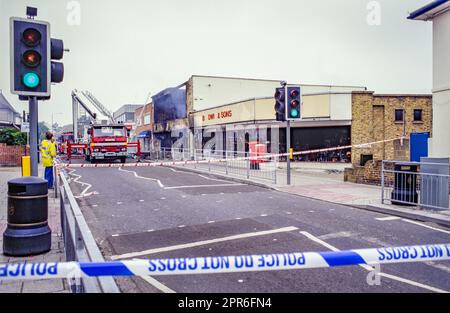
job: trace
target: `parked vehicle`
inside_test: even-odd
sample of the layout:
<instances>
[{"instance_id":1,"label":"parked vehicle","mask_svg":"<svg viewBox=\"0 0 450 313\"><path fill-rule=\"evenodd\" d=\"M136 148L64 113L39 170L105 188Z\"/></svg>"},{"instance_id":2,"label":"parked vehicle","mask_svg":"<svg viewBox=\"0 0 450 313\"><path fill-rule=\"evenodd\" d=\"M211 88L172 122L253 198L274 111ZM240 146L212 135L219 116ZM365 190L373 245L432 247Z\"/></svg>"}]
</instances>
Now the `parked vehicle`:
<instances>
[{"instance_id":1,"label":"parked vehicle","mask_svg":"<svg viewBox=\"0 0 450 313\"><path fill-rule=\"evenodd\" d=\"M99 160L114 160L118 159L123 163L125 163L127 156L127 130L123 124L112 124L110 125L91 125L88 131L88 142L85 154L86 160L94 163Z\"/></svg>"}]
</instances>

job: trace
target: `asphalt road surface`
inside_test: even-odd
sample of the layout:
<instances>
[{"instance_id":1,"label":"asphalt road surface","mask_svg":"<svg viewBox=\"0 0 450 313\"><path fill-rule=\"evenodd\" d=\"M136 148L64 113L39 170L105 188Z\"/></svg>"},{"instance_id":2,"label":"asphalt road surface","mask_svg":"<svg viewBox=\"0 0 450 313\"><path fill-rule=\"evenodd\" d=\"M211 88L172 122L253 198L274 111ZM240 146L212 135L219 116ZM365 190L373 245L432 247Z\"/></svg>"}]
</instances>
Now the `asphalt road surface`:
<instances>
[{"instance_id":1,"label":"asphalt road surface","mask_svg":"<svg viewBox=\"0 0 450 313\"><path fill-rule=\"evenodd\" d=\"M70 184L96 240L106 259L161 258L259 254L295 252L340 250L392 246L440 243L450 243L450 230L438 225L407 220L364 210L310 199L249 185L166 167L143 168L97 168L67 169L72 179ZM330 268L241 273L121 278L115 279L123 292L302 292L450 292L450 261L434 262L381 265L381 284L369 285L366 279L370 271L360 266Z\"/></svg>"}]
</instances>

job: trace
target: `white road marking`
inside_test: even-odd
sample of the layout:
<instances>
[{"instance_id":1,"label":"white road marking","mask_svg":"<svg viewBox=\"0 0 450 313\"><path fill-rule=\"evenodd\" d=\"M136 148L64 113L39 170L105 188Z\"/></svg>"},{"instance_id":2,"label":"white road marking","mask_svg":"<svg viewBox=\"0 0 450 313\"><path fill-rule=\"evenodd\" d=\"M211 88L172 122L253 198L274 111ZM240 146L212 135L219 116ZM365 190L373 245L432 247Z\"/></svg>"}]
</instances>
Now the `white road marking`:
<instances>
[{"instance_id":1,"label":"white road marking","mask_svg":"<svg viewBox=\"0 0 450 313\"><path fill-rule=\"evenodd\" d=\"M186 226L184 225L179 225L178 228L184 228Z\"/></svg>"},{"instance_id":2,"label":"white road marking","mask_svg":"<svg viewBox=\"0 0 450 313\"><path fill-rule=\"evenodd\" d=\"M113 234L112 237L118 237L120 235L118 234Z\"/></svg>"},{"instance_id":3,"label":"white road marking","mask_svg":"<svg viewBox=\"0 0 450 313\"><path fill-rule=\"evenodd\" d=\"M136 252L128 253L120 255L111 256L111 260L125 259L129 258L133 258L139 256L155 254L163 252L171 251L189 248L201 246L215 243L235 240L260 236L263 236L277 233L288 232L298 230L298 228L293 226L263 231L256 232L246 233L213 239L183 244L165 247L152 249Z\"/></svg>"},{"instance_id":4,"label":"white road marking","mask_svg":"<svg viewBox=\"0 0 450 313\"><path fill-rule=\"evenodd\" d=\"M168 167L167 168L174 172L185 174L195 175L203 178L208 180L221 181L227 182L227 180L220 179L208 177L200 174L194 173L183 171L176 170L172 168Z\"/></svg>"},{"instance_id":5,"label":"white road marking","mask_svg":"<svg viewBox=\"0 0 450 313\"><path fill-rule=\"evenodd\" d=\"M238 217L234 218L237 220L241 220L243 218Z\"/></svg>"},{"instance_id":6,"label":"white road marking","mask_svg":"<svg viewBox=\"0 0 450 313\"><path fill-rule=\"evenodd\" d=\"M263 217L267 217L269 215L265 214L262 214L259 216Z\"/></svg>"},{"instance_id":7,"label":"white road marking","mask_svg":"<svg viewBox=\"0 0 450 313\"><path fill-rule=\"evenodd\" d=\"M444 266L446 265L436 263L432 261L428 262L426 262L424 263L430 266L447 272L448 273L450 273L450 267Z\"/></svg>"},{"instance_id":8,"label":"white road marking","mask_svg":"<svg viewBox=\"0 0 450 313\"><path fill-rule=\"evenodd\" d=\"M240 279L238 281L239 283L243 283L244 280Z\"/></svg>"},{"instance_id":9,"label":"white road marking","mask_svg":"<svg viewBox=\"0 0 450 313\"><path fill-rule=\"evenodd\" d=\"M151 229L147 230L147 232L153 232L154 230L155 229Z\"/></svg>"},{"instance_id":10,"label":"white road marking","mask_svg":"<svg viewBox=\"0 0 450 313\"><path fill-rule=\"evenodd\" d=\"M450 231L448 231L438 228L427 225L422 223L407 219L402 219L402 221L403 221L420 226L431 229L437 231L442 232L448 234L450 234Z\"/></svg>"},{"instance_id":11,"label":"white road marking","mask_svg":"<svg viewBox=\"0 0 450 313\"><path fill-rule=\"evenodd\" d=\"M143 199L139 200L139 202L144 202L146 200L141 200Z\"/></svg>"},{"instance_id":12,"label":"white road marking","mask_svg":"<svg viewBox=\"0 0 450 313\"><path fill-rule=\"evenodd\" d=\"M316 211L311 210L308 212L313 213Z\"/></svg>"},{"instance_id":13,"label":"white road marking","mask_svg":"<svg viewBox=\"0 0 450 313\"><path fill-rule=\"evenodd\" d=\"M374 218L379 221L388 221L401 219L400 217L394 216L387 216L389 217L386 217Z\"/></svg>"},{"instance_id":14,"label":"white road marking","mask_svg":"<svg viewBox=\"0 0 450 313\"><path fill-rule=\"evenodd\" d=\"M291 215L293 213L291 212L286 212L286 214Z\"/></svg>"},{"instance_id":15,"label":"white road marking","mask_svg":"<svg viewBox=\"0 0 450 313\"><path fill-rule=\"evenodd\" d=\"M318 236L318 238L323 240L335 238L340 238L353 237L359 234L351 232L346 231L342 231L342 232L331 233L320 236Z\"/></svg>"},{"instance_id":16,"label":"white road marking","mask_svg":"<svg viewBox=\"0 0 450 313\"><path fill-rule=\"evenodd\" d=\"M97 204L95 204L91 206L95 207L99 207L98 206Z\"/></svg>"},{"instance_id":17,"label":"white road marking","mask_svg":"<svg viewBox=\"0 0 450 313\"><path fill-rule=\"evenodd\" d=\"M442 293L448 293L448 291L447 291L427 285L420 283L407 279L397 276L385 273L379 273L379 275L394 280L408 284L425 289L435 292ZM301 235L302 234L313 241L333 251L340 251L339 249L331 245L309 233L305 231L300 231ZM360 266L365 269L369 271L373 271L373 268L370 266L365 264L361 264Z\"/></svg>"},{"instance_id":18,"label":"white road marking","mask_svg":"<svg viewBox=\"0 0 450 313\"><path fill-rule=\"evenodd\" d=\"M161 197L160 200L165 200L166 198L165 197Z\"/></svg>"},{"instance_id":19,"label":"white road marking","mask_svg":"<svg viewBox=\"0 0 450 313\"><path fill-rule=\"evenodd\" d=\"M123 204L123 202L117 202L118 206L119 205Z\"/></svg>"},{"instance_id":20,"label":"white road marking","mask_svg":"<svg viewBox=\"0 0 450 313\"><path fill-rule=\"evenodd\" d=\"M216 184L214 185L195 185L177 186L166 187L163 189L176 189L193 188L199 188L216 187L220 187L237 186L242 186L247 184Z\"/></svg>"},{"instance_id":21,"label":"white road marking","mask_svg":"<svg viewBox=\"0 0 450 313\"><path fill-rule=\"evenodd\" d=\"M74 179L71 180L74 182L80 184L83 186L88 186L77 196L73 196L76 198L80 198L89 196L94 194L98 194L98 192L94 192L87 194L86 194L89 189L92 188L92 185L88 183L77 181L83 176L73 173L77 170L74 169L68 174L72 176L78 176Z\"/></svg>"},{"instance_id":22,"label":"white road marking","mask_svg":"<svg viewBox=\"0 0 450 313\"><path fill-rule=\"evenodd\" d=\"M208 224L215 223L215 221L208 221Z\"/></svg>"},{"instance_id":23,"label":"white road marking","mask_svg":"<svg viewBox=\"0 0 450 313\"><path fill-rule=\"evenodd\" d=\"M176 293L176 292L165 285L161 283L154 278L150 276L140 276L140 278L141 278L156 288L165 293Z\"/></svg>"},{"instance_id":24,"label":"white road marking","mask_svg":"<svg viewBox=\"0 0 450 313\"><path fill-rule=\"evenodd\" d=\"M119 171L133 173L136 178L139 178L152 181L156 181L161 188L163 188L165 187L159 179L150 178L141 176L139 175L134 171L125 170L120 167L118 169Z\"/></svg>"}]
</instances>

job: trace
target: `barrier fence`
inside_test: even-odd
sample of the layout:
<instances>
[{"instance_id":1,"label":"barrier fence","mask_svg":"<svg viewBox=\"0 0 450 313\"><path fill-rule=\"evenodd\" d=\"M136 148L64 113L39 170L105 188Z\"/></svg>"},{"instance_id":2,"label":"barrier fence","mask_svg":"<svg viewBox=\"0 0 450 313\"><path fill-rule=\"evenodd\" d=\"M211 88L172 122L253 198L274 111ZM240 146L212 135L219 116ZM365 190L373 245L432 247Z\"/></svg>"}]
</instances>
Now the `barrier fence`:
<instances>
[{"instance_id":1,"label":"barrier fence","mask_svg":"<svg viewBox=\"0 0 450 313\"><path fill-rule=\"evenodd\" d=\"M450 180L450 164L446 163L415 162L395 161L383 161L381 171L381 195L382 203L388 202L395 204L409 206L419 206L422 208L438 210L449 210Z\"/></svg>"},{"instance_id":2,"label":"barrier fence","mask_svg":"<svg viewBox=\"0 0 450 313\"><path fill-rule=\"evenodd\" d=\"M63 233L65 259L68 261L87 262L104 262L104 259L95 241L80 209L72 193L65 175L64 171L60 171L59 176L61 182L59 183L60 199L60 212L62 235ZM84 277L80 279L80 275L64 275L60 278L67 278L71 287L72 292L79 293L87 292L92 293L99 293L103 292L114 293L120 292L112 277ZM42 267L38 265L35 267L31 266L28 273L37 275L42 271ZM21 271L26 272L26 267L21 266ZM0 280L2 277L2 268L0 265ZM45 267L50 271L50 264ZM57 176L55 182L59 181Z\"/></svg>"},{"instance_id":3,"label":"barrier fence","mask_svg":"<svg viewBox=\"0 0 450 313\"><path fill-rule=\"evenodd\" d=\"M32 264L26 263L6 264L0 265L0 280L35 279L49 279L73 277L80 277L86 282L93 278L97 278L102 286L107 287L102 291L115 290L106 284L106 279L116 276L146 276L225 273L260 271L305 269L314 268L324 268L342 266L383 264L450 260L450 244L433 244L429 245L406 246L372 249L360 249L343 251L309 252L304 253L300 252L279 254L257 255L202 257L144 260L133 260L106 262L80 262L40 263Z\"/></svg>"}]
</instances>

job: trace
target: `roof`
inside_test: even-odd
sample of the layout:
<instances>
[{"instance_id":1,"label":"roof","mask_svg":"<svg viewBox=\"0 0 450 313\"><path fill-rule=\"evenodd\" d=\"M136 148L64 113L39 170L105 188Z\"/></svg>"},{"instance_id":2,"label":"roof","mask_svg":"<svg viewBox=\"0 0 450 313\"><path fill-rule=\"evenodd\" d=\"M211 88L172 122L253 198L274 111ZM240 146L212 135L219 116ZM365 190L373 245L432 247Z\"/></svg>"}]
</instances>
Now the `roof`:
<instances>
[{"instance_id":1,"label":"roof","mask_svg":"<svg viewBox=\"0 0 450 313\"><path fill-rule=\"evenodd\" d=\"M141 104L126 104L122 106L117 110L113 113L114 118L116 118L126 113L134 113L137 108L143 107L143 105Z\"/></svg>"},{"instance_id":2,"label":"roof","mask_svg":"<svg viewBox=\"0 0 450 313\"><path fill-rule=\"evenodd\" d=\"M408 17L408 19L421 20L425 20L423 21L429 20L442 13L450 9L450 0L436 0L422 7L411 13Z\"/></svg>"},{"instance_id":3,"label":"roof","mask_svg":"<svg viewBox=\"0 0 450 313\"><path fill-rule=\"evenodd\" d=\"M190 77L195 78L193 77L206 78L226 79L231 80L242 80L255 81L270 82L274 82L279 83L283 80L264 79L256 78L235 77L218 76L202 75L193 75ZM312 86L312 87L316 86L321 87L325 86L334 87L357 88L367 88L364 86L344 85L338 85L318 84L312 84L302 83L299 85L306 86ZM446 1L450 1L450 0L446 0ZM184 84L180 85L181 86Z\"/></svg>"},{"instance_id":4,"label":"roof","mask_svg":"<svg viewBox=\"0 0 450 313\"><path fill-rule=\"evenodd\" d=\"M19 114L14 108L3 95L0 89L0 109L9 109L11 111L16 114Z\"/></svg>"}]
</instances>

